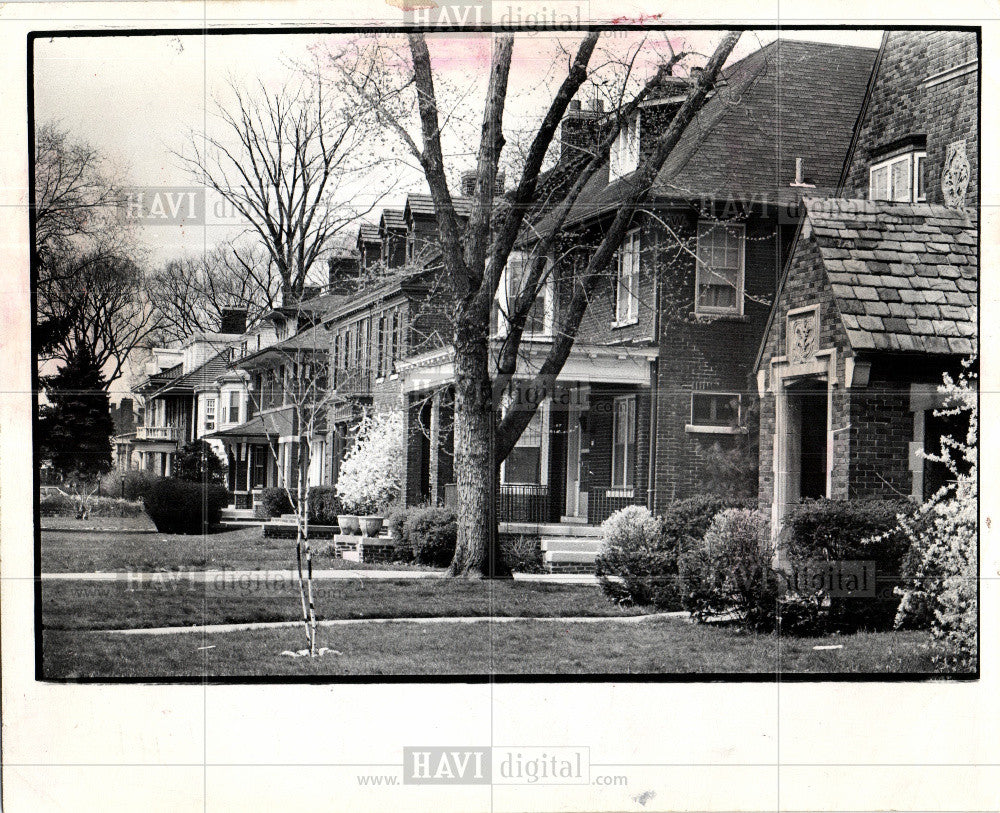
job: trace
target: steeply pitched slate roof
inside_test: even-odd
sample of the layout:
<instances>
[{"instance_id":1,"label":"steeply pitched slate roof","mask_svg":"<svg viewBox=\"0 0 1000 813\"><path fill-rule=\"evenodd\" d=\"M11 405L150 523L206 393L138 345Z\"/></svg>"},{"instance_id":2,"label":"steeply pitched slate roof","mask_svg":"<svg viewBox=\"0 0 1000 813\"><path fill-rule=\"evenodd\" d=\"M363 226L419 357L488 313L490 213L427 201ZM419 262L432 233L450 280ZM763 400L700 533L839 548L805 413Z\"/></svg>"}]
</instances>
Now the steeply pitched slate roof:
<instances>
[{"instance_id":1,"label":"steeply pitched slate roof","mask_svg":"<svg viewBox=\"0 0 1000 813\"><path fill-rule=\"evenodd\" d=\"M974 212L926 204L909 204L837 199L806 199L806 218L802 233L817 245L852 347L857 350L914 351L945 354L967 354L976 351L978 291L977 223Z\"/></svg>"},{"instance_id":2,"label":"steeply pitched slate roof","mask_svg":"<svg viewBox=\"0 0 1000 813\"><path fill-rule=\"evenodd\" d=\"M796 157L803 160L803 176L816 186L808 191L812 196L835 192L876 54L874 49L778 39L725 70L719 87L687 128L655 179L651 196L677 199L730 198L787 202L796 200L802 189L788 185L795 179ZM628 191L633 176L626 176L610 184L607 165L596 173L578 199L569 220L578 221L615 207Z\"/></svg>"},{"instance_id":3,"label":"steeply pitched slate roof","mask_svg":"<svg viewBox=\"0 0 1000 813\"><path fill-rule=\"evenodd\" d=\"M405 230L406 226L403 210L389 209L384 209L382 212L381 220L385 222L386 228Z\"/></svg>"},{"instance_id":4,"label":"steeply pitched slate roof","mask_svg":"<svg viewBox=\"0 0 1000 813\"><path fill-rule=\"evenodd\" d=\"M228 347L186 374L180 375L171 375L169 380L163 381L161 377L179 371L182 365L178 365L149 378L149 384L164 384L161 388L155 392L153 396L174 390L192 390L200 386L214 382L221 375L225 373L228 367L230 352Z\"/></svg>"},{"instance_id":5,"label":"steeply pitched slate roof","mask_svg":"<svg viewBox=\"0 0 1000 813\"><path fill-rule=\"evenodd\" d=\"M435 211L435 206L433 201L433 197L429 194L410 193L407 197L406 206L403 213L407 210L414 214L427 215L433 215ZM468 217L471 210L472 200L465 197L453 197L453 203L456 213L460 217Z\"/></svg>"},{"instance_id":6,"label":"steeply pitched slate roof","mask_svg":"<svg viewBox=\"0 0 1000 813\"><path fill-rule=\"evenodd\" d=\"M368 223L360 223L358 238L359 242L378 242L379 236L378 226Z\"/></svg>"}]
</instances>

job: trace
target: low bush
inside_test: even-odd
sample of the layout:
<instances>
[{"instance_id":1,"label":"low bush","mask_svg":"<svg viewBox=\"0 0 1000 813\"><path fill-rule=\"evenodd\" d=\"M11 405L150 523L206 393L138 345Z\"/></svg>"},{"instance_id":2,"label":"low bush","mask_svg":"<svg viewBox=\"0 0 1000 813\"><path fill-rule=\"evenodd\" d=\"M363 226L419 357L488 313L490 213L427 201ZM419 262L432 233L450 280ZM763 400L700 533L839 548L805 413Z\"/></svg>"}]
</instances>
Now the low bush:
<instances>
[{"instance_id":1,"label":"low bush","mask_svg":"<svg viewBox=\"0 0 1000 813\"><path fill-rule=\"evenodd\" d=\"M41 496L39 500L39 509L40 515L44 517L61 516L66 517L71 516L75 517L78 512L77 502L67 495L61 492L51 492Z\"/></svg>"},{"instance_id":2,"label":"low bush","mask_svg":"<svg viewBox=\"0 0 1000 813\"><path fill-rule=\"evenodd\" d=\"M501 539L501 549L504 560L512 571L523 573L544 573L543 555L539 545L539 540L535 537L519 535L512 535Z\"/></svg>"},{"instance_id":3,"label":"low bush","mask_svg":"<svg viewBox=\"0 0 1000 813\"><path fill-rule=\"evenodd\" d=\"M457 521L454 512L449 508L426 507L399 508L389 513L387 520L390 535L397 548L396 559L403 561L415 561L420 564L438 567L447 567L453 559L457 540Z\"/></svg>"},{"instance_id":4,"label":"low bush","mask_svg":"<svg viewBox=\"0 0 1000 813\"><path fill-rule=\"evenodd\" d=\"M292 512L293 508L287 491L283 488L272 487L270 488L265 488L261 490L261 507L265 518L270 518L277 517L283 514Z\"/></svg>"},{"instance_id":5,"label":"low bush","mask_svg":"<svg viewBox=\"0 0 1000 813\"><path fill-rule=\"evenodd\" d=\"M393 542L395 547L394 560L402 562L412 562L414 557L412 547L410 543L406 522L409 512L408 508L398 507L388 512L386 519L386 523L390 538Z\"/></svg>"},{"instance_id":6,"label":"low bush","mask_svg":"<svg viewBox=\"0 0 1000 813\"><path fill-rule=\"evenodd\" d=\"M769 519L760 512L746 509L728 509L719 513L712 521L701 542L682 553L679 560L679 569L683 592L683 606L699 621L731 613L746 628L757 631L771 630L775 627L781 583L771 567L772 550L769 543Z\"/></svg>"},{"instance_id":7,"label":"low bush","mask_svg":"<svg viewBox=\"0 0 1000 813\"><path fill-rule=\"evenodd\" d=\"M129 501L140 501L146 496L153 484L161 478L149 472L137 470L133 470L122 473L115 470L103 476L100 481L100 496L123 499Z\"/></svg>"},{"instance_id":8,"label":"low bush","mask_svg":"<svg viewBox=\"0 0 1000 813\"><path fill-rule=\"evenodd\" d=\"M604 525L604 540L596 564L596 573L605 594L615 602L628 605L652 606L662 610L681 610L682 602L678 565L679 557L688 549L700 542L716 514L729 507L739 507L748 503L744 500L735 500L714 496L700 496L671 503L660 518L653 518L647 509L640 506L631 506L613 515Z\"/></svg>"},{"instance_id":9,"label":"low bush","mask_svg":"<svg viewBox=\"0 0 1000 813\"><path fill-rule=\"evenodd\" d=\"M330 485L312 486L308 490L309 513L309 522L324 525L337 525L337 515L343 513L340 500L337 495L335 487Z\"/></svg>"},{"instance_id":10,"label":"low bush","mask_svg":"<svg viewBox=\"0 0 1000 813\"><path fill-rule=\"evenodd\" d=\"M160 533L196 534L204 532L220 521L222 509L229 503L229 492L221 485L192 483L173 478L162 478L153 484L145 500L145 508Z\"/></svg>"},{"instance_id":11,"label":"low bush","mask_svg":"<svg viewBox=\"0 0 1000 813\"><path fill-rule=\"evenodd\" d=\"M142 501L132 501L107 497L90 496L86 500L90 517L135 517L144 516L145 510ZM40 516L78 517L80 513L80 501L61 492L45 494L39 500Z\"/></svg>"},{"instance_id":12,"label":"low bush","mask_svg":"<svg viewBox=\"0 0 1000 813\"><path fill-rule=\"evenodd\" d=\"M916 504L906 499L868 499L837 501L823 499L806 502L795 507L789 515L784 549L789 567L795 572L816 569L817 564L834 561L874 561L876 597L827 596L824 589L812 590L791 579L790 609L797 605L801 610L802 621L812 627L818 624L828 630L853 631L860 629L888 629L892 627L901 600L894 590L902 584L904 563L911 542L899 526L899 517L911 517L917 509Z\"/></svg>"}]
</instances>

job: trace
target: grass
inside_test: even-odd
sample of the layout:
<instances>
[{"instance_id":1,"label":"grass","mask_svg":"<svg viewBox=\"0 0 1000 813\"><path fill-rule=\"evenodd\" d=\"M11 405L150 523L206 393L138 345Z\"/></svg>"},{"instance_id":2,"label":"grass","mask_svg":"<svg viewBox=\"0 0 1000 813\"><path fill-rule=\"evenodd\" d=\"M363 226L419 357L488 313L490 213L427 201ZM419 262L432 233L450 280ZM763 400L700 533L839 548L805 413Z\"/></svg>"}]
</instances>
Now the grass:
<instances>
[{"instance_id":1,"label":"grass","mask_svg":"<svg viewBox=\"0 0 1000 813\"><path fill-rule=\"evenodd\" d=\"M294 540L265 538L259 526L203 535L173 535L154 533L104 532L98 530L62 531L42 529L41 538L42 573L153 571L172 571L190 569L220 569L224 567L235 570L292 569L295 564ZM326 569L408 569L414 566L396 564L388 565L363 564L334 558L324 552L330 544L329 540L315 540L314 567Z\"/></svg>"},{"instance_id":2,"label":"grass","mask_svg":"<svg viewBox=\"0 0 1000 813\"><path fill-rule=\"evenodd\" d=\"M185 677L371 675L654 673L754 674L803 673L933 673L926 648L928 635L918 632L864 633L838 638L779 639L776 635L753 635L671 619L652 619L638 624L534 622L422 625L407 623L354 625L320 629L320 644L342 652L316 659L282 657L281 651L303 648L303 632L296 628L231 633L121 636L105 632L47 631L42 641L45 678L108 677ZM843 650L814 651L813 645L843 643Z\"/></svg>"},{"instance_id":3,"label":"grass","mask_svg":"<svg viewBox=\"0 0 1000 813\"><path fill-rule=\"evenodd\" d=\"M132 585L127 582L42 581L42 619L45 630L97 630L296 620L302 616L297 581L267 577L262 574L260 578L232 578L196 584L182 577ZM313 584L319 618L325 619L482 616L514 616L545 617L637 615L641 611L621 608L609 602L595 585L471 581L443 579L376 580L323 580Z\"/></svg>"}]
</instances>

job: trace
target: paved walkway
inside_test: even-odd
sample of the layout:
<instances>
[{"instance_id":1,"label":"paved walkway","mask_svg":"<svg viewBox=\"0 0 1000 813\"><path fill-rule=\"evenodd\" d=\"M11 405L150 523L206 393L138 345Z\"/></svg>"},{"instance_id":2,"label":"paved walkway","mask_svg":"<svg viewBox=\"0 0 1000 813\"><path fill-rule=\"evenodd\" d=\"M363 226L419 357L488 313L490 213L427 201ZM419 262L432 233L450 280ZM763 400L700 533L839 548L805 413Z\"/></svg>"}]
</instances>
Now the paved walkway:
<instances>
[{"instance_id":1,"label":"paved walkway","mask_svg":"<svg viewBox=\"0 0 1000 813\"><path fill-rule=\"evenodd\" d=\"M337 619L316 621L318 627L328 627L367 624L393 624L402 623L423 625L442 624L505 623L526 622L588 624L610 622L614 623L635 624L661 619L686 619L689 613L682 611L628 616L534 617L482 616ZM218 624L209 625L109 630L87 630L91 633L125 635L170 635L188 633L218 633L302 627L303 621L294 621Z\"/></svg>"},{"instance_id":2,"label":"paved walkway","mask_svg":"<svg viewBox=\"0 0 1000 813\"><path fill-rule=\"evenodd\" d=\"M180 569L167 571L42 573L41 579L48 580L89 581L103 582L122 581L130 584L187 582L198 583L228 584L260 581L297 581L299 575L293 570L197 570ZM318 581L341 580L397 580L446 578L444 571L361 569L327 569L313 571L313 580ZM519 574L513 574L516 581L562 584L598 584L596 576L584 574Z\"/></svg>"}]
</instances>

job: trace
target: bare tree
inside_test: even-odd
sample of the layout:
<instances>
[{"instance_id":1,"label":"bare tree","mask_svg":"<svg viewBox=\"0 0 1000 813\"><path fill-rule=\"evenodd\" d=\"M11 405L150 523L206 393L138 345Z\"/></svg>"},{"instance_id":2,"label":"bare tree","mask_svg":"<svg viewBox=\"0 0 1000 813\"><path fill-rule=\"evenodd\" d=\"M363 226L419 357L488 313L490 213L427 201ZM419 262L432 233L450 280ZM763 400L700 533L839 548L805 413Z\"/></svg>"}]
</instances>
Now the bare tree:
<instances>
[{"instance_id":1,"label":"bare tree","mask_svg":"<svg viewBox=\"0 0 1000 813\"><path fill-rule=\"evenodd\" d=\"M636 210L645 202L658 172L713 88L717 76L739 39L739 32L726 33L692 84L679 111L623 185L616 214L573 277L573 292L567 307L561 308L555 338L539 366L528 375L535 397L520 408L508 410L496 425L499 399L518 370L524 325L545 280L547 248L555 244L588 180L603 166L621 129L644 98L673 71L676 55L665 59L653 77L631 92L627 82L594 152L576 164L573 175L560 184L540 185L544 161L569 105L586 81L600 32L591 32L581 40L525 151L515 189L498 200L495 183L505 143L504 116L514 43L512 35L495 36L476 157L476 185L466 223L459 220L448 183L442 135L456 108L438 96L428 43L422 33L408 34L409 60L396 53L390 65L379 46L369 46L369 58L340 58L339 85L374 112L380 124L395 133L421 167L433 197L443 263L454 304L455 467L458 496L459 538L451 573L469 576L506 577L510 574L498 551L495 507L499 469L567 360L592 294L620 246ZM503 271L517 242L526 238L535 243L534 257L506 315L510 327L493 373L490 362L490 315ZM407 129L415 108L420 135ZM386 76L403 75L395 87Z\"/></svg>"},{"instance_id":2,"label":"bare tree","mask_svg":"<svg viewBox=\"0 0 1000 813\"><path fill-rule=\"evenodd\" d=\"M92 146L72 139L71 134L54 121L40 125L35 134L33 264L38 302L36 317L39 333L39 351L42 358L66 358L68 349L75 341L91 341L96 358L106 361L114 357L116 365L109 373L109 383L120 373L120 359L126 355L130 345L144 336L144 324L134 325L128 320L138 312L129 303L115 312L93 297L136 290L138 251L133 229L126 212L125 183L103 155Z\"/></svg>"},{"instance_id":3,"label":"bare tree","mask_svg":"<svg viewBox=\"0 0 1000 813\"><path fill-rule=\"evenodd\" d=\"M160 341L182 340L197 332L217 331L225 309L239 309L247 311L247 323L252 324L263 314L278 304L281 282L270 255L258 245L242 247L220 245L200 256L185 256L170 260L150 274L147 281L147 289L157 313L157 336Z\"/></svg>"},{"instance_id":4,"label":"bare tree","mask_svg":"<svg viewBox=\"0 0 1000 813\"><path fill-rule=\"evenodd\" d=\"M362 214L337 201L343 180L357 170L352 158L362 140L350 111L342 106L333 106L320 85L307 76L297 84L272 93L261 83L252 93L234 85L235 108L216 102L216 112L222 124L222 134L193 134L186 154L178 155L195 179L206 184L232 206L267 253L281 281L283 298L289 303L301 296L310 270L340 231Z\"/></svg>"}]
</instances>

